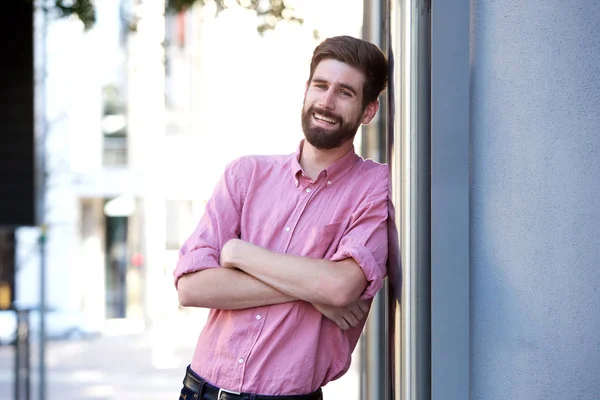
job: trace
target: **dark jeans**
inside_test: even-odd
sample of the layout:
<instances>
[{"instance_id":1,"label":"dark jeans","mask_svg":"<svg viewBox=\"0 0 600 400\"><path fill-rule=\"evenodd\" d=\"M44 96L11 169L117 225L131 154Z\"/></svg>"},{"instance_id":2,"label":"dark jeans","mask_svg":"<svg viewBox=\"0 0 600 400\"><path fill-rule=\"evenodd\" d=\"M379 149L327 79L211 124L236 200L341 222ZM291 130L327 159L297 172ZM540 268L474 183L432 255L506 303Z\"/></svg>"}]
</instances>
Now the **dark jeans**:
<instances>
[{"instance_id":1,"label":"dark jeans","mask_svg":"<svg viewBox=\"0 0 600 400\"><path fill-rule=\"evenodd\" d=\"M181 392L179 396L179 400L215 400L207 394L204 394L201 399L196 393L184 386L181 388ZM221 394L221 399L216 400L228 400L232 398L226 393ZM250 395L248 396L244 396L244 400L254 400L254 395ZM321 394L320 400L323 400L323 395ZM239 399L239 395L234 398Z\"/></svg>"},{"instance_id":2,"label":"dark jeans","mask_svg":"<svg viewBox=\"0 0 600 400\"><path fill-rule=\"evenodd\" d=\"M179 400L213 400L205 395L200 399L197 395L187 388L183 386L180 395ZM225 392L222 396L221 400L228 400L228 396ZM247 397L243 400L254 400L250 397ZM321 397L321 400L323 400L323 397Z\"/></svg>"},{"instance_id":3,"label":"dark jeans","mask_svg":"<svg viewBox=\"0 0 600 400\"><path fill-rule=\"evenodd\" d=\"M203 398L201 399L198 398L197 394L194 393L190 390L184 386L185 387L182 387L179 399L180 400L207 400L207 398L203 396Z\"/></svg>"}]
</instances>

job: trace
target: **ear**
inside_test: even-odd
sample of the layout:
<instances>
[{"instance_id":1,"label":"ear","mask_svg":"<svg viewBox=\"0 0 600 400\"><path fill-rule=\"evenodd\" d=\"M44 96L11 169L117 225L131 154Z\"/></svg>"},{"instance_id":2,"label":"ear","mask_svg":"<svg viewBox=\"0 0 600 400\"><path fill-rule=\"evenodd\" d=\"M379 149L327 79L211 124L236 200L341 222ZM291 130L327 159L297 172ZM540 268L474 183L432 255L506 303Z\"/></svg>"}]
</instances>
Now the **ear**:
<instances>
[{"instance_id":1,"label":"ear","mask_svg":"<svg viewBox=\"0 0 600 400\"><path fill-rule=\"evenodd\" d=\"M375 100L367 105L363 113L363 117L361 121L361 123L366 125L366 124L370 123L376 114L378 110L380 105L378 100Z\"/></svg>"}]
</instances>

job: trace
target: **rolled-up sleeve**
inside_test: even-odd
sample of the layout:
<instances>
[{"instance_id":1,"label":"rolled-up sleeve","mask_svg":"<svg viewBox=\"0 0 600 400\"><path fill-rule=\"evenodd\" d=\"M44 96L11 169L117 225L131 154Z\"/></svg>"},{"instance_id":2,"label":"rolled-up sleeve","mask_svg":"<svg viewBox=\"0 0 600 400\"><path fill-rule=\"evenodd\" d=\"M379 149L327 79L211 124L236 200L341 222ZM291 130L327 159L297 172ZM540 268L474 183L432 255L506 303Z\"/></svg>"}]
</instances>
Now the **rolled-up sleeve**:
<instances>
[{"instance_id":1,"label":"rolled-up sleeve","mask_svg":"<svg viewBox=\"0 0 600 400\"><path fill-rule=\"evenodd\" d=\"M388 204L389 172L387 168L382 167L383 172L375 181L373 186L352 216L350 225L344 233L337 250L331 259L333 261L339 261L349 258L353 258L363 271L368 283L360 298L364 300L373 298L382 285L387 272L386 265L388 253Z\"/></svg>"},{"instance_id":2,"label":"rolled-up sleeve","mask_svg":"<svg viewBox=\"0 0 600 400\"><path fill-rule=\"evenodd\" d=\"M238 159L227 166L223 175L217 184L210 199L206 205L204 213L193 233L184 243L180 249L178 262L173 272L176 287L179 279L182 275L210 268L220 267L219 261L220 251L228 240L239 237L241 213L244 197L244 192L239 183L243 181L242 177L243 172Z\"/></svg>"}]
</instances>

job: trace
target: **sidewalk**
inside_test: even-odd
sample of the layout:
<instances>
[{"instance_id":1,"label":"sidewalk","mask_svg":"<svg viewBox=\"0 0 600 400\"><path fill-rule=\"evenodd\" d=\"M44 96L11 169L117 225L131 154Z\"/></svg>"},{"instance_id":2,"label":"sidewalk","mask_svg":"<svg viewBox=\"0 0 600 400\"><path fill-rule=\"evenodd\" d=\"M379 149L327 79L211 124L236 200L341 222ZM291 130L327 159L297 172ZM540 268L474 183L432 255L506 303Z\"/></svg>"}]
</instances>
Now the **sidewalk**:
<instances>
[{"instance_id":1,"label":"sidewalk","mask_svg":"<svg viewBox=\"0 0 600 400\"><path fill-rule=\"evenodd\" d=\"M133 400L176 399L185 367L194 345L188 342L175 343L174 346L163 348L164 341L153 331L114 335L104 335L93 338L59 341L51 341L47 342L46 361L47 400ZM0 391L2 400L12 400L14 396L14 347L3 345L0 349ZM38 369L37 365L38 347L36 343L32 343L31 354L32 371L31 378L31 400L38 399Z\"/></svg>"},{"instance_id":2,"label":"sidewalk","mask_svg":"<svg viewBox=\"0 0 600 400\"><path fill-rule=\"evenodd\" d=\"M175 327L180 325L167 324L149 331L122 332L117 331L109 332L94 338L47 342L46 361L47 400L160 400L177 399L185 369L192 354L196 339L196 333L177 334ZM325 400L358 400L358 366L354 364L343 378L330 384L324 388ZM10 346L0 346L0 400L14 400L14 348ZM37 344L32 342L31 353L31 400L38 400L38 391Z\"/></svg>"}]
</instances>

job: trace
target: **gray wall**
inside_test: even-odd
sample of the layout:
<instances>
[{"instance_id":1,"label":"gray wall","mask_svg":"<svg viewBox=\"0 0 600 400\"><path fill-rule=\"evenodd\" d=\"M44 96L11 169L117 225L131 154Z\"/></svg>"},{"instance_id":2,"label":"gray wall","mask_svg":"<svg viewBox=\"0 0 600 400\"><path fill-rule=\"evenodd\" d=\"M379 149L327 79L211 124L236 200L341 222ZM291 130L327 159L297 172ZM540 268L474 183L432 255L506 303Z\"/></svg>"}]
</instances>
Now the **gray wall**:
<instances>
[{"instance_id":1,"label":"gray wall","mask_svg":"<svg viewBox=\"0 0 600 400\"><path fill-rule=\"evenodd\" d=\"M471 273L470 280L471 336L470 359L471 399L600 399L600 2L596 0L471 0L471 17Z\"/></svg>"}]
</instances>

